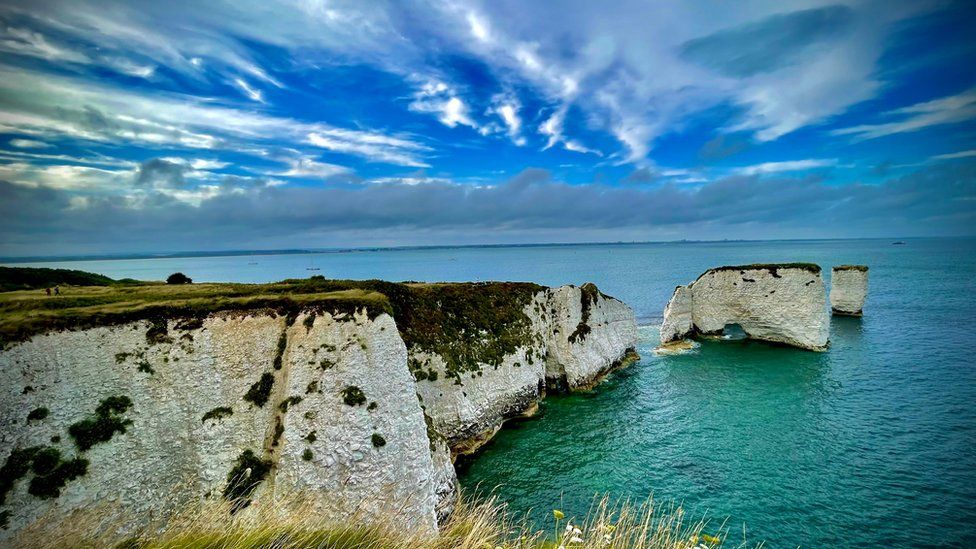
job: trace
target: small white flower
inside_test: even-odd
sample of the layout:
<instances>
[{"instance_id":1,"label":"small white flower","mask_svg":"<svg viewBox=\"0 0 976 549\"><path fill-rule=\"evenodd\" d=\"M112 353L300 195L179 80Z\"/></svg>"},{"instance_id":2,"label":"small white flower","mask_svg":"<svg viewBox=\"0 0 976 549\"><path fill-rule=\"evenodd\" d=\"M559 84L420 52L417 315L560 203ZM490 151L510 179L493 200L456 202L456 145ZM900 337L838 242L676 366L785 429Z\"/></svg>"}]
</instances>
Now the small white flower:
<instances>
[{"instance_id":1,"label":"small white flower","mask_svg":"<svg viewBox=\"0 0 976 549\"><path fill-rule=\"evenodd\" d=\"M572 532L575 536L578 536L582 534L582 531L577 527L573 527Z\"/></svg>"},{"instance_id":2,"label":"small white flower","mask_svg":"<svg viewBox=\"0 0 976 549\"><path fill-rule=\"evenodd\" d=\"M567 523L567 525L565 529L565 532L568 533L572 531L573 530L573 526L571 523Z\"/></svg>"},{"instance_id":3,"label":"small white flower","mask_svg":"<svg viewBox=\"0 0 976 549\"><path fill-rule=\"evenodd\" d=\"M575 536L570 539L570 542L575 543L583 543L584 540L580 537L579 536Z\"/></svg>"}]
</instances>

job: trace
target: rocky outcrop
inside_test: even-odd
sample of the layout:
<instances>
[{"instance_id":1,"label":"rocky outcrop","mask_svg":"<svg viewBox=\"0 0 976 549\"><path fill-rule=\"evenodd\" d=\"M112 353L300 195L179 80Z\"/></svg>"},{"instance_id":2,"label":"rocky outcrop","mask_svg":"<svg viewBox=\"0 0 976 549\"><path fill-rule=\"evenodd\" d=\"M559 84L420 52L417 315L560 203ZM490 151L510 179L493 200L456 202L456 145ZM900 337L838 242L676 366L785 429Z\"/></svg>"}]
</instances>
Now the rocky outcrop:
<instances>
[{"instance_id":1,"label":"rocky outcrop","mask_svg":"<svg viewBox=\"0 0 976 549\"><path fill-rule=\"evenodd\" d=\"M61 515L97 502L116 504L130 517L163 516L200 497L239 499L241 505L297 489L314 497L314 505L326 516L337 518L393 517L407 525L434 528L441 487L453 480L453 469L445 475L446 446L433 458L425 421L406 362L407 352L393 319L385 313L371 319L365 312L353 315L303 313L293 318L271 314L215 314L184 330L177 321L168 322L162 337L147 338L159 323L143 322L39 335L0 353L0 414L2 455L6 458L2 494L8 534L51 510ZM10 467L28 451L34 454L32 469ZM38 469L38 455L54 456L53 462ZM248 482L235 484L249 469Z\"/></svg>"},{"instance_id":2,"label":"rocky outcrop","mask_svg":"<svg viewBox=\"0 0 976 549\"><path fill-rule=\"evenodd\" d=\"M547 391L565 391L589 387L604 375L630 358L637 341L636 321L633 311L620 301L603 294L591 283L580 287L566 286L538 291L521 307L520 315L527 319L520 344L494 360L487 356L478 357L462 369L453 368L444 357L420 348L410 350L411 367L417 376L417 392L434 429L446 439L455 454L471 453L488 441L507 419L532 413Z\"/></svg>"},{"instance_id":3,"label":"rocky outcrop","mask_svg":"<svg viewBox=\"0 0 976 549\"><path fill-rule=\"evenodd\" d=\"M49 511L61 515L101 502L113 505L133 521L165 517L201 497L230 500L240 512L282 493L297 491L313 496L312 503L326 519L382 517L432 530L452 512L458 490L453 458L487 441L506 419L531 412L547 390L586 388L629 357L637 339L633 311L590 284L551 289L531 284L400 284L377 281L329 281L321 279L247 288L217 286L186 289L206 295L254 291L260 297L201 301L206 307L151 301L155 292L168 296L161 287L137 288L148 304L139 308L124 300L102 316L58 313L21 325L2 317L5 340L0 356L0 493L1 541ZM98 290L102 303L113 294Z\"/></svg>"},{"instance_id":4,"label":"rocky outcrop","mask_svg":"<svg viewBox=\"0 0 976 549\"><path fill-rule=\"evenodd\" d=\"M868 279L868 267L864 265L843 265L833 267L831 275L830 304L833 313L839 315L862 316L867 293Z\"/></svg>"},{"instance_id":5,"label":"rocky outcrop","mask_svg":"<svg viewBox=\"0 0 976 549\"><path fill-rule=\"evenodd\" d=\"M727 325L739 325L749 338L785 344L817 351L826 349L828 341L829 318L826 307L825 289L819 266L811 264L769 264L720 267L706 271L694 282L677 288L665 310L661 333L662 344L690 336L721 334Z\"/></svg>"}]
</instances>

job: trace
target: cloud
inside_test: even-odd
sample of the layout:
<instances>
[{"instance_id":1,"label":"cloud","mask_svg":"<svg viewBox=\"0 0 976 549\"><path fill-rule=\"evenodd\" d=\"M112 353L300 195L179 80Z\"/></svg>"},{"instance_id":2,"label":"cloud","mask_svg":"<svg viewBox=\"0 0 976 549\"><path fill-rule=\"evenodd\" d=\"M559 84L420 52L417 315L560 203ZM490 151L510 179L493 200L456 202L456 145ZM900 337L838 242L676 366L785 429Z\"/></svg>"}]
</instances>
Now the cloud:
<instances>
[{"instance_id":1,"label":"cloud","mask_svg":"<svg viewBox=\"0 0 976 549\"><path fill-rule=\"evenodd\" d=\"M183 187L186 183L184 175L189 168L185 164L158 158L149 160L141 164L136 173L135 181L137 185L158 188L176 188Z\"/></svg>"},{"instance_id":2,"label":"cloud","mask_svg":"<svg viewBox=\"0 0 976 549\"><path fill-rule=\"evenodd\" d=\"M340 128L320 122L310 123L217 103L211 100L164 92L142 92L23 70L0 66L0 131L38 136L65 137L107 143L133 143L148 147L172 146L196 149L220 149L247 153L266 144L282 141L295 144L308 143L317 147L374 161L407 166L427 166L419 155L430 150L428 146L408 138L369 130Z\"/></svg>"},{"instance_id":3,"label":"cloud","mask_svg":"<svg viewBox=\"0 0 976 549\"><path fill-rule=\"evenodd\" d=\"M233 82L247 97L255 101L262 103L264 102L263 93L250 85L242 78L235 78Z\"/></svg>"},{"instance_id":4,"label":"cloud","mask_svg":"<svg viewBox=\"0 0 976 549\"><path fill-rule=\"evenodd\" d=\"M825 236L824 227L830 227L829 236L971 234L976 224L976 162L941 164L878 184L837 186L815 177L728 177L695 187L675 185L611 187L594 184L571 185L556 181L544 170L532 169L500 185L475 186L435 181L420 185L388 184L326 187L251 185L228 193L205 189L163 189L135 199L123 196L92 196L83 204L71 202L73 194L42 187L32 188L0 182L0 230L5 235L0 254L69 253L83 245L118 251L252 246L255 241L284 247L300 238L307 245L356 245L370 238L383 238L390 243L412 243L416 237L441 242L464 236L477 243L507 238L537 242L541 235L559 234L564 242L600 235L609 240L622 234L651 238L755 237L769 233ZM207 194L196 206L187 203L192 197L175 195L181 191Z\"/></svg>"},{"instance_id":5,"label":"cloud","mask_svg":"<svg viewBox=\"0 0 976 549\"><path fill-rule=\"evenodd\" d=\"M351 173L349 168L343 166L327 163L320 162L308 157L303 157L287 161L289 168L285 171L271 174L286 177L313 178L329 178L338 175Z\"/></svg>"},{"instance_id":6,"label":"cloud","mask_svg":"<svg viewBox=\"0 0 976 549\"><path fill-rule=\"evenodd\" d=\"M440 122L449 127L453 128L460 124L478 130L479 126L470 116L468 106L458 97L456 91L443 82L431 81L424 84L415 92L413 101L409 105L409 109L416 112L435 114Z\"/></svg>"},{"instance_id":7,"label":"cloud","mask_svg":"<svg viewBox=\"0 0 976 549\"><path fill-rule=\"evenodd\" d=\"M692 61L731 77L744 78L777 70L796 63L806 53L819 44L842 36L849 31L853 22L853 9L842 5L829 6L773 15L767 18L691 40L682 45L681 55Z\"/></svg>"},{"instance_id":8,"label":"cloud","mask_svg":"<svg viewBox=\"0 0 976 549\"><path fill-rule=\"evenodd\" d=\"M635 170L621 180L621 183L638 184L653 182L657 178L659 174L647 167L643 167Z\"/></svg>"},{"instance_id":9,"label":"cloud","mask_svg":"<svg viewBox=\"0 0 976 549\"><path fill-rule=\"evenodd\" d=\"M976 118L976 89L970 89L964 92L954 95L916 104L884 113L882 118L902 118L898 122L861 125L834 130L832 135L849 135L858 140L869 140L896 134L913 132L934 126L958 123Z\"/></svg>"},{"instance_id":10,"label":"cloud","mask_svg":"<svg viewBox=\"0 0 976 549\"><path fill-rule=\"evenodd\" d=\"M934 159L943 160L950 160L968 158L972 157L976 157L976 149L971 149L969 150L961 151L953 153L942 154L931 157Z\"/></svg>"},{"instance_id":11,"label":"cloud","mask_svg":"<svg viewBox=\"0 0 976 549\"><path fill-rule=\"evenodd\" d=\"M837 159L805 159L801 160L770 162L766 162L748 166L733 168L732 172L744 175L756 175L785 172L803 171L820 168L827 168L837 166Z\"/></svg>"},{"instance_id":12,"label":"cloud","mask_svg":"<svg viewBox=\"0 0 976 549\"><path fill-rule=\"evenodd\" d=\"M40 141L28 139L13 139L9 141L9 145L18 148L27 148L31 149L44 148L48 148L52 146L47 143Z\"/></svg>"},{"instance_id":13,"label":"cloud","mask_svg":"<svg viewBox=\"0 0 976 549\"><path fill-rule=\"evenodd\" d=\"M575 152L587 154L594 154L598 156L602 156L602 152L587 147L575 139L570 139L565 136L563 127L567 111L564 107L556 111L545 120L538 128L538 132L542 135L548 138L543 150L547 150L557 144L561 143L564 149Z\"/></svg>"}]
</instances>

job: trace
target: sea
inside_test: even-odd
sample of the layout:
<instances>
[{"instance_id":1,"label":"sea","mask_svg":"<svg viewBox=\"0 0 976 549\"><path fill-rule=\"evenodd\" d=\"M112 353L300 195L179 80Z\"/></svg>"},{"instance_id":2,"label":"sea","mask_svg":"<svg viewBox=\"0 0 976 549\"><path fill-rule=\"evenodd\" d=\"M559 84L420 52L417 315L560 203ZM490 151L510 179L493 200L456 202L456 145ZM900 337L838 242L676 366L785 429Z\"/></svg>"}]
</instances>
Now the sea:
<instances>
[{"instance_id":1,"label":"sea","mask_svg":"<svg viewBox=\"0 0 976 549\"><path fill-rule=\"evenodd\" d=\"M179 270L197 281L267 282L318 274L331 278L437 281L518 280L550 285L596 283L603 292L627 302L638 315L640 362L614 374L592 391L548 398L535 418L510 424L476 456L460 464L460 484L468 490L491 495L544 526L556 508L570 516L584 514L597 494L639 500L651 496L662 505L682 504L689 519L708 518L707 531L726 530L731 541L765 542L766 547L962 547L976 545L976 238L887 240L833 240L604 244L357 250L249 255L173 257L19 263L15 265L80 269L114 277L159 280ZM856 263L870 266L869 292L863 318L833 317L828 351L819 353L741 340L703 341L689 354L655 355L663 309L675 286L687 283L712 266L774 262L812 262L823 266L828 285L831 265Z\"/></svg>"}]
</instances>

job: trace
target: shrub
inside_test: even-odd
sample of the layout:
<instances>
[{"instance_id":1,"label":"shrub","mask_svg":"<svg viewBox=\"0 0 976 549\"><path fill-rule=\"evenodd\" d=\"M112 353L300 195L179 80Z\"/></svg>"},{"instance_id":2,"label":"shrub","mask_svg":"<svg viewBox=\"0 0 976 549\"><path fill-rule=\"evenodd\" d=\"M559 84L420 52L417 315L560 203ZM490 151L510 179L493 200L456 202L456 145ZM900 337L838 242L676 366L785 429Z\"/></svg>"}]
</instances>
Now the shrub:
<instances>
[{"instance_id":1,"label":"shrub","mask_svg":"<svg viewBox=\"0 0 976 549\"><path fill-rule=\"evenodd\" d=\"M356 386L348 386L342 390L342 395L344 403L350 406L354 406L361 405L366 403L366 396L360 388Z\"/></svg>"},{"instance_id":2,"label":"shrub","mask_svg":"<svg viewBox=\"0 0 976 549\"><path fill-rule=\"evenodd\" d=\"M28 414L27 419L28 421L37 420L42 420L46 418L49 414L49 410L45 407L38 407L33 410Z\"/></svg>"},{"instance_id":3,"label":"shrub","mask_svg":"<svg viewBox=\"0 0 976 549\"><path fill-rule=\"evenodd\" d=\"M386 445L386 441L384 437L378 433L372 433L371 439L372 445L376 448L380 448Z\"/></svg>"},{"instance_id":4,"label":"shrub","mask_svg":"<svg viewBox=\"0 0 976 549\"><path fill-rule=\"evenodd\" d=\"M188 284L192 283L192 279L180 272L177 272L170 275L166 280L166 284Z\"/></svg>"}]
</instances>

